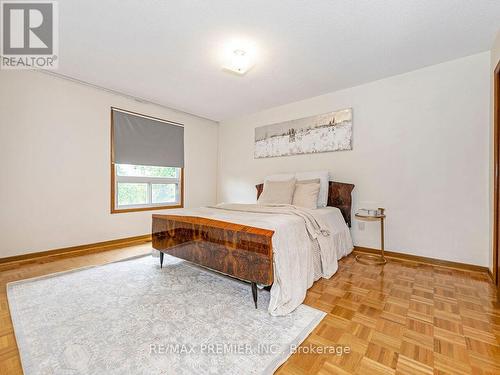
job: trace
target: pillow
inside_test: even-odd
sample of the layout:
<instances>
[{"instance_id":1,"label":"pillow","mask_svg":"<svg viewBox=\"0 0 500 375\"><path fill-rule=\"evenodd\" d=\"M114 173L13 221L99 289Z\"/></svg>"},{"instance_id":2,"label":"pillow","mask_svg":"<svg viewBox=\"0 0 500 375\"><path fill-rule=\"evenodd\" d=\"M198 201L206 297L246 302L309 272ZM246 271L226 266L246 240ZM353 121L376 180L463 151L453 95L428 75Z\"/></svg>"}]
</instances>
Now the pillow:
<instances>
[{"instance_id":1,"label":"pillow","mask_svg":"<svg viewBox=\"0 0 500 375\"><path fill-rule=\"evenodd\" d=\"M294 174L290 173L284 173L280 174L276 174L267 176L264 178L264 182L267 181L287 181L295 178Z\"/></svg>"},{"instance_id":2,"label":"pillow","mask_svg":"<svg viewBox=\"0 0 500 375\"><path fill-rule=\"evenodd\" d=\"M317 203L317 207L326 207L328 201L329 181L329 171L313 171L311 172L300 172L295 174L295 178L298 180L320 179L320 189Z\"/></svg>"},{"instance_id":3,"label":"pillow","mask_svg":"<svg viewBox=\"0 0 500 375\"><path fill-rule=\"evenodd\" d=\"M285 181L265 181L264 184L263 191L258 200L258 204L291 204L292 202L296 182L295 178Z\"/></svg>"},{"instance_id":4,"label":"pillow","mask_svg":"<svg viewBox=\"0 0 500 375\"><path fill-rule=\"evenodd\" d=\"M317 179L302 180L298 180L297 179L296 184L306 184L315 183L320 184L321 181L318 177Z\"/></svg>"},{"instance_id":5,"label":"pillow","mask_svg":"<svg viewBox=\"0 0 500 375\"><path fill-rule=\"evenodd\" d=\"M317 207L318 196L320 191L320 185L319 181L315 183L309 183L299 182L296 184L292 202L293 205L305 208L312 209L316 209Z\"/></svg>"}]
</instances>

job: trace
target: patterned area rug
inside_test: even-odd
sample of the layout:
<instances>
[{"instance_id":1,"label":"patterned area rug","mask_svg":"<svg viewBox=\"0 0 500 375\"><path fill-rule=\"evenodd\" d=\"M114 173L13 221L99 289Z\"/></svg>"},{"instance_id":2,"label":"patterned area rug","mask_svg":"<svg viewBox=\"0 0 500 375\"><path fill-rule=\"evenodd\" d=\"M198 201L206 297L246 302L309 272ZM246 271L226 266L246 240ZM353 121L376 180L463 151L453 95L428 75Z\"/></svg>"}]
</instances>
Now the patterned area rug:
<instances>
[{"instance_id":1,"label":"patterned area rug","mask_svg":"<svg viewBox=\"0 0 500 375\"><path fill-rule=\"evenodd\" d=\"M272 317L266 312L270 294L264 290L259 290L259 308L255 310L249 285L209 271L166 255L163 269L159 268L158 261L148 255L119 262L65 272L8 284L7 288L9 304L22 363L25 375L142 374L154 375L165 374L264 374L271 373L288 358L294 347L298 346L324 317L325 313L304 305L285 317Z\"/></svg>"}]
</instances>

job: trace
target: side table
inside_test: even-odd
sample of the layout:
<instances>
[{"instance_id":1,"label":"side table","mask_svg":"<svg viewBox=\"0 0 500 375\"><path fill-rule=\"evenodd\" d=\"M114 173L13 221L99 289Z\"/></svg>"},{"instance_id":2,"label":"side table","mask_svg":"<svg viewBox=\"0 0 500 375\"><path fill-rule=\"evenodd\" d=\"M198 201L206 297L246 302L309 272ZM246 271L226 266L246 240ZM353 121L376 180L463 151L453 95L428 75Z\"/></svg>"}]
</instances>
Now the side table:
<instances>
[{"instance_id":1,"label":"side table","mask_svg":"<svg viewBox=\"0 0 500 375\"><path fill-rule=\"evenodd\" d=\"M381 255L364 254L360 254L356 255L355 259L360 263L367 265L382 265L388 263L384 255L384 221L386 217L384 208L379 208L377 215L372 215L357 213L356 212L355 217L361 220L369 221L376 220L380 221L381 247Z\"/></svg>"}]
</instances>

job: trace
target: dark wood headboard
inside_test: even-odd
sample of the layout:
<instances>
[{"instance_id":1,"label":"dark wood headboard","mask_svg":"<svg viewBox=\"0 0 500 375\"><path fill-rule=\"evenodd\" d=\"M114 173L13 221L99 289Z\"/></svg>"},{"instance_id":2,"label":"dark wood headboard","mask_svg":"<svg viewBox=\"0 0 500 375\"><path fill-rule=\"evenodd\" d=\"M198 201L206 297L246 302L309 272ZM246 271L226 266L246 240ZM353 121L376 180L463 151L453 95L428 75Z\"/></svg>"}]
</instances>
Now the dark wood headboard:
<instances>
[{"instance_id":1,"label":"dark wood headboard","mask_svg":"<svg viewBox=\"0 0 500 375\"><path fill-rule=\"evenodd\" d=\"M327 205L330 206L339 208L346 222L349 227L351 226L351 218L352 198L351 193L355 186L354 184L344 183L332 181L329 181L329 188L328 201ZM263 190L263 184L256 185L257 193L257 199L258 199Z\"/></svg>"}]
</instances>

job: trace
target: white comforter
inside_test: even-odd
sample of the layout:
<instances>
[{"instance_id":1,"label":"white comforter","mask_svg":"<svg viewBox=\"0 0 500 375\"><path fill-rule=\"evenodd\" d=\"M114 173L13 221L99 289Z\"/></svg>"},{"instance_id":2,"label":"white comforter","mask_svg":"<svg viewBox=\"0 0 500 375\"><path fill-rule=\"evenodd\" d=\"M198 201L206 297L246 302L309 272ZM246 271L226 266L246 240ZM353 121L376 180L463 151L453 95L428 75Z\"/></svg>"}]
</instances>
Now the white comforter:
<instances>
[{"instance_id":1,"label":"white comforter","mask_svg":"<svg viewBox=\"0 0 500 375\"><path fill-rule=\"evenodd\" d=\"M281 207L267 207L261 210L257 205L222 205L192 209L181 209L168 211L173 215L196 216L220 220L272 230L275 232L272 239L274 256L274 281L271 291L271 297L268 310L271 315L285 315L291 312L303 302L307 290L317 278L314 271L315 251L319 246L320 267L315 268L321 270L320 277L329 278L338 270L338 259L352 252L353 246L349 230L338 208L328 207L313 210L299 209L293 206L287 208Z\"/></svg>"}]
</instances>

